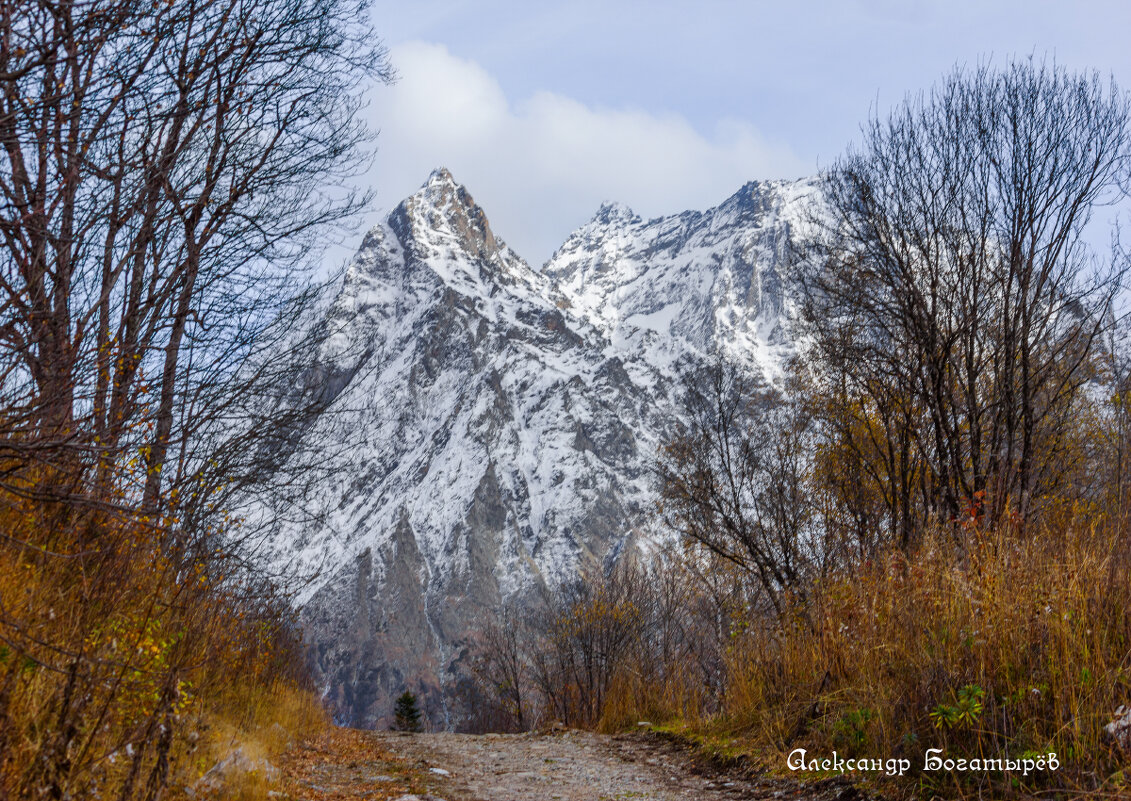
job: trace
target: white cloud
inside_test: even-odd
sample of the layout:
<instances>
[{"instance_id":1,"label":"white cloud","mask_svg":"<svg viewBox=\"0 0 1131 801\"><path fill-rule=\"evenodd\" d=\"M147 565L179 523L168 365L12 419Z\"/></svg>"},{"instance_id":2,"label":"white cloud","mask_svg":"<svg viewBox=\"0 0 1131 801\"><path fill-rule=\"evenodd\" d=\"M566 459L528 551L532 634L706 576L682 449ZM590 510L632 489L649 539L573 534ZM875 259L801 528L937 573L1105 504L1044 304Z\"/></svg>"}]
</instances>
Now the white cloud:
<instances>
[{"instance_id":1,"label":"white cloud","mask_svg":"<svg viewBox=\"0 0 1131 801\"><path fill-rule=\"evenodd\" d=\"M394 47L391 56L401 78L396 85L375 90L371 106L372 123L380 130L376 163L368 179L377 188L379 203L387 209L414 191L435 167L446 166L486 210L496 232L535 266L545 260L574 227L588 219L604 199L625 202L645 217L716 205L750 179L799 176L810 170L787 146L766 141L750 124L734 119L722 119L707 136L678 114L656 114L640 109L595 108L568 97L543 91L513 103L496 80L476 63L453 56L441 45L413 42Z\"/></svg>"}]
</instances>

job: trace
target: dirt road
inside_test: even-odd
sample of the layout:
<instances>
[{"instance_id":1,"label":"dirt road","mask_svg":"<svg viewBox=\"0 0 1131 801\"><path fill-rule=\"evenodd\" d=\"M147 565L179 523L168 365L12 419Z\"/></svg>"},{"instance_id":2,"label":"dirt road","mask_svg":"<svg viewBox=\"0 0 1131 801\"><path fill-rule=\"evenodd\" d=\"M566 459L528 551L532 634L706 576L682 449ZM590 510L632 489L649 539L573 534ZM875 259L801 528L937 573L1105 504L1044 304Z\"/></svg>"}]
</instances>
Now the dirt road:
<instances>
[{"instance_id":1,"label":"dirt road","mask_svg":"<svg viewBox=\"0 0 1131 801\"><path fill-rule=\"evenodd\" d=\"M614 801L625 799L654 799L658 801L729 801L735 799L805 799L809 801L848 801L859 798L855 790L838 781L804 789L788 780L744 777L737 772L729 773L694 757L684 748L656 736L636 735L607 736L573 730L554 734L499 735L415 734L377 733L370 735L381 747L403 759L427 778L427 793L416 798L432 797L449 801Z\"/></svg>"}]
</instances>

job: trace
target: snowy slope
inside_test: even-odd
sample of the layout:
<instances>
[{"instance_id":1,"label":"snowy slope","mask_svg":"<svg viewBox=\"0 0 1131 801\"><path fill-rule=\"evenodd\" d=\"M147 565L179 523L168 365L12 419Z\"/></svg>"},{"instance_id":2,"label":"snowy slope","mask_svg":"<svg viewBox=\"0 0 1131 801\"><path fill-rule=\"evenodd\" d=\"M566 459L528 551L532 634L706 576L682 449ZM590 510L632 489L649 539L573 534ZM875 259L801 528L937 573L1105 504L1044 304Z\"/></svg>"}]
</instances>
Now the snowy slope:
<instances>
[{"instance_id":1,"label":"snowy slope","mask_svg":"<svg viewBox=\"0 0 1131 801\"><path fill-rule=\"evenodd\" d=\"M750 182L716 208L644 221L620 204L604 204L592 220L572 234L544 267L545 274L554 279L576 313L596 325L618 351L645 353L656 362L691 349L699 353L717 352L756 365L772 380L780 376L780 368L791 349L786 324L794 312L787 286L792 240L809 229L814 193L811 182Z\"/></svg>"},{"instance_id":2,"label":"snowy slope","mask_svg":"<svg viewBox=\"0 0 1131 801\"><path fill-rule=\"evenodd\" d=\"M804 220L809 187L803 183L751 183L715 209L644 222L622 206L606 205L568 240L539 273L533 270L494 235L482 210L446 170L436 170L425 185L367 234L322 322L335 332L322 354L327 374L342 377L333 413L315 423L294 448L317 451L344 425L359 437L336 481L319 488L314 500L325 524L284 526L271 545L279 565L324 571L304 595L303 617L319 676L341 722L365 726L388 722L392 698L407 687L422 694L432 726L458 726L466 711L468 633L499 600L559 584L585 566L603 565L645 534L653 497L649 471L660 440L673 423L680 375L718 350L776 376L788 351L790 235Z\"/></svg>"}]
</instances>

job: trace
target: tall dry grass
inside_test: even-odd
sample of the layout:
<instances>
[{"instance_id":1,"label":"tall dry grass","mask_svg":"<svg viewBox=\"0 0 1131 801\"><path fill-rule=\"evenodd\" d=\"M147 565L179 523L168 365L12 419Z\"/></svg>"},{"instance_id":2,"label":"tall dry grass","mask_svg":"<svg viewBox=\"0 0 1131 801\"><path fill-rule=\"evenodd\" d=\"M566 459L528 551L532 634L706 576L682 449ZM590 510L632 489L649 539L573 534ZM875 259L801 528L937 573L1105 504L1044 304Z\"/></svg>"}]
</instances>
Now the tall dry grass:
<instances>
[{"instance_id":1,"label":"tall dry grass","mask_svg":"<svg viewBox=\"0 0 1131 801\"><path fill-rule=\"evenodd\" d=\"M983 530L972 517L966 526L924 533L910 554L893 547L868 561L842 564L808 586L803 601L794 599L779 618L755 612L758 600L725 566L713 565L705 574L703 554L687 551L683 562L624 578L595 578L589 592L555 608L568 621L580 620L601 630L603 582L621 582L617 621L627 621L616 653L575 637L551 636L561 628L544 624L515 641L513 673L523 679L530 726L552 719L607 731L636 729L642 721L673 731L723 758L748 758L771 772L789 773L788 753L804 747L811 755L910 760L910 770L894 780L880 773L859 774L895 797L1002 798L1037 793L1131 795L1131 757L1104 730L1120 705L1131 705L1131 542L1121 520L1095 506L1075 505L1055 510L1042 528ZM924 771L925 755L934 748L946 759L1021 760L1057 754L1057 771L985 770ZM599 695L563 671L537 673L548 655L559 654L563 664L600 664L606 684ZM561 718L559 697L583 698L588 715Z\"/></svg>"},{"instance_id":2,"label":"tall dry grass","mask_svg":"<svg viewBox=\"0 0 1131 801\"><path fill-rule=\"evenodd\" d=\"M296 738L326 723L304 673L300 639L284 604L265 583L238 569L238 559L219 547L188 552L170 546L167 527L123 513L6 492L0 496L0 799L157 799L192 785L204 772L239 747L264 757L278 752L282 739ZM265 787L239 796L265 798Z\"/></svg>"},{"instance_id":3,"label":"tall dry grass","mask_svg":"<svg viewBox=\"0 0 1131 801\"><path fill-rule=\"evenodd\" d=\"M235 682L224 692L217 692L199 712L193 727L199 738L196 743L183 743L179 757L180 768L171 787L173 797L186 796L185 788L194 788L194 795L204 795L228 801L266 801L281 792L281 774L269 772L268 767L277 769L284 754L301 741L315 739L330 728L329 717L315 693L288 681L254 683ZM223 783L210 788L204 779L211 768L239 751L250 764L264 769L237 772L225 776Z\"/></svg>"},{"instance_id":4,"label":"tall dry grass","mask_svg":"<svg viewBox=\"0 0 1131 801\"><path fill-rule=\"evenodd\" d=\"M951 535L931 536L910 559L898 551L816 584L808 607L783 624L736 633L728 653L728 683L720 714L709 720L691 718L684 729L691 735L731 741L772 768L785 770L787 752L801 746L816 754L910 758L913 768L896 786L917 796L987 794L992 797L1057 788L1074 791L1131 792L1124 773L1129 758L1103 731L1118 706L1131 703L1131 543L1122 527L1080 507L1057 526L1024 535L1014 531L970 531L967 548L958 554ZM1000 772L921 772L926 749L943 749L949 758L1012 758L1057 753L1060 770L1022 776Z\"/></svg>"}]
</instances>

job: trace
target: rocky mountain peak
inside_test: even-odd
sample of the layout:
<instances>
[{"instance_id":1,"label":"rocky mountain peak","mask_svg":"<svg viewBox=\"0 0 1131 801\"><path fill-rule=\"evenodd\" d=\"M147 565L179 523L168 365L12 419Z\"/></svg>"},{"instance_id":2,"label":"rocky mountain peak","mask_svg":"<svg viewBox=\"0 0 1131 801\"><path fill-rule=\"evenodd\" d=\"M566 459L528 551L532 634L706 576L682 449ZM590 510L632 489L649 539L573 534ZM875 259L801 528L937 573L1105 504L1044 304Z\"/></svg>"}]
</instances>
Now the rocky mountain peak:
<instances>
[{"instance_id":1,"label":"rocky mountain peak","mask_svg":"<svg viewBox=\"0 0 1131 801\"><path fill-rule=\"evenodd\" d=\"M466 187L456 181L446 168L441 167L433 171L423 186L394 210L390 221L402 242L415 244L421 251L417 255L424 259L432 257L467 258L476 263L501 265L505 260L516 260L504 243L494 235L484 210L477 204Z\"/></svg>"},{"instance_id":2,"label":"rocky mountain peak","mask_svg":"<svg viewBox=\"0 0 1131 801\"><path fill-rule=\"evenodd\" d=\"M591 222L605 225L616 224L629 224L641 222L641 218L630 207L623 203L607 201L601 204Z\"/></svg>"},{"instance_id":3,"label":"rocky mountain peak","mask_svg":"<svg viewBox=\"0 0 1131 801\"><path fill-rule=\"evenodd\" d=\"M782 194L791 184L781 181L750 181L745 184L718 207L723 216L735 220L753 220L773 212L774 208L782 203Z\"/></svg>"},{"instance_id":4,"label":"rocky mountain peak","mask_svg":"<svg viewBox=\"0 0 1131 801\"><path fill-rule=\"evenodd\" d=\"M450 172L446 167L440 166L431 172L424 186L442 185L455 188L459 186Z\"/></svg>"}]
</instances>

